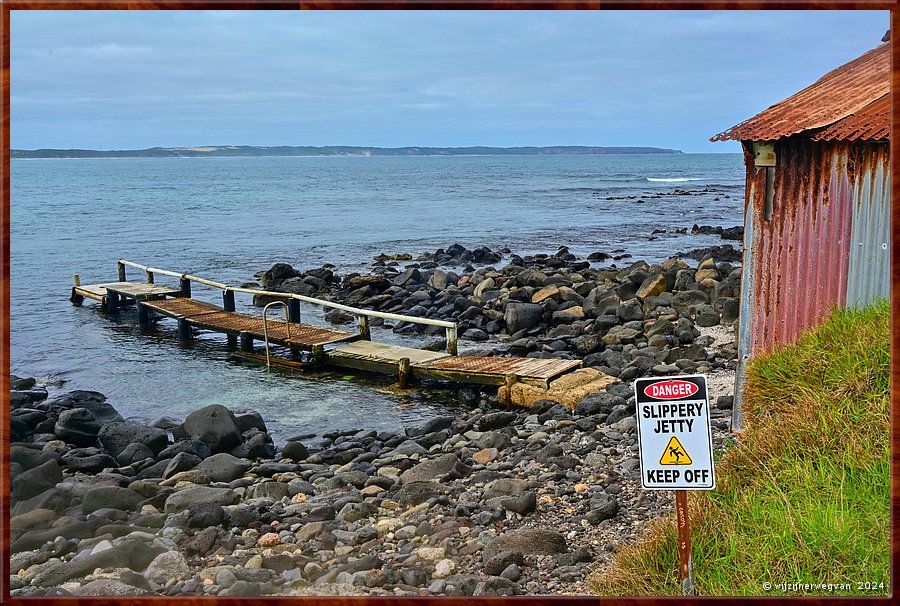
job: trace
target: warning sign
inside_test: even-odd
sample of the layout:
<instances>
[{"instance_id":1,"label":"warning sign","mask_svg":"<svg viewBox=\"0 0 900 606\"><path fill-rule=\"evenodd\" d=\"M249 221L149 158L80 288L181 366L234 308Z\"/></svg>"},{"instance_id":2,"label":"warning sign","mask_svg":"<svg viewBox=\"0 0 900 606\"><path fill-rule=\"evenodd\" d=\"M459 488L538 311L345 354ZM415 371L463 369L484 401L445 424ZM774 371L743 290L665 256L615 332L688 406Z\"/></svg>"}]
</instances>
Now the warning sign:
<instances>
[{"instance_id":1,"label":"warning sign","mask_svg":"<svg viewBox=\"0 0 900 606\"><path fill-rule=\"evenodd\" d=\"M692 490L712 490L715 486L711 431L706 377L702 375L673 377L641 378L635 380L636 411L642 484L645 489Z\"/></svg>"},{"instance_id":2,"label":"warning sign","mask_svg":"<svg viewBox=\"0 0 900 606\"><path fill-rule=\"evenodd\" d=\"M693 462L689 455L679 441L677 437L673 436L670 439L664 450L659 462L662 465L691 465Z\"/></svg>"}]
</instances>

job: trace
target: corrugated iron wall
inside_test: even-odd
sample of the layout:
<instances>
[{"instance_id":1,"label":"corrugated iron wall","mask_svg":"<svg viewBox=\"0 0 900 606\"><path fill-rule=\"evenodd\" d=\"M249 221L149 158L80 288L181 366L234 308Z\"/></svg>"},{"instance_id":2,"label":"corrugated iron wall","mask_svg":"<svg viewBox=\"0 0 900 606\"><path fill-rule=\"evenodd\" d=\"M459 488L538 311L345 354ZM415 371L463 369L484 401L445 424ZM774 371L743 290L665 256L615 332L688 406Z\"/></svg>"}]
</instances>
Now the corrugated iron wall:
<instances>
[{"instance_id":1,"label":"corrugated iron wall","mask_svg":"<svg viewBox=\"0 0 900 606\"><path fill-rule=\"evenodd\" d=\"M850 261L846 301L848 307L865 304L878 297L887 297L889 293L890 241L889 229L890 189L890 159L888 143L860 143L851 144L851 158L858 174L853 187L853 196Z\"/></svg>"},{"instance_id":2,"label":"corrugated iron wall","mask_svg":"<svg viewBox=\"0 0 900 606\"><path fill-rule=\"evenodd\" d=\"M752 354L794 342L801 333L818 324L832 307L867 303L877 296L886 296L889 288L889 194L890 172L889 144L885 142L843 141L814 142L801 136L777 140L773 211L770 218L766 218L766 168L755 168L748 142L744 144L747 170L743 272L733 427L742 427L740 407L745 363Z\"/></svg>"}]
</instances>

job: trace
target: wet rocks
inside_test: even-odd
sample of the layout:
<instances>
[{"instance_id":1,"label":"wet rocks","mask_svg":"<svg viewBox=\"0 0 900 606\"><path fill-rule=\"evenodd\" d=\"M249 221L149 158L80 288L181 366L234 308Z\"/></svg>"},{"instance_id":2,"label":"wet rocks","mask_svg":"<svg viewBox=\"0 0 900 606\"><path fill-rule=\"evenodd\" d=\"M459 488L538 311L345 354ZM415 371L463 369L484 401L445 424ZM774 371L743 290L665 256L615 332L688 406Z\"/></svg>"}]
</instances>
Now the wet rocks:
<instances>
[{"instance_id":1,"label":"wet rocks","mask_svg":"<svg viewBox=\"0 0 900 606\"><path fill-rule=\"evenodd\" d=\"M184 433L191 439L195 439L207 444L212 451L218 453L227 452L241 443L241 432L234 414L224 406L218 405L211 405L191 413L185 420L183 426Z\"/></svg>"}]
</instances>

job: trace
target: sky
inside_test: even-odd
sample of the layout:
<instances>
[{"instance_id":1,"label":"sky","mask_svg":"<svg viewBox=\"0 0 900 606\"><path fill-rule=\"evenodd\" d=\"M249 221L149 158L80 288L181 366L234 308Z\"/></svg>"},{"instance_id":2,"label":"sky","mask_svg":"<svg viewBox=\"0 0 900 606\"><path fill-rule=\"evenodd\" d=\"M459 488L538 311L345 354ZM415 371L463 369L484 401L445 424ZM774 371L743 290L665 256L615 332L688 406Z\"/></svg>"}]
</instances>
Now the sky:
<instances>
[{"instance_id":1,"label":"sky","mask_svg":"<svg viewBox=\"0 0 900 606\"><path fill-rule=\"evenodd\" d=\"M711 143L708 139L814 82L819 77L878 45L889 25L888 11L696 11L11 11L11 147L15 149L59 148L114 149L215 145L498 146L651 146L705 153L740 151L737 142Z\"/></svg>"}]
</instances>

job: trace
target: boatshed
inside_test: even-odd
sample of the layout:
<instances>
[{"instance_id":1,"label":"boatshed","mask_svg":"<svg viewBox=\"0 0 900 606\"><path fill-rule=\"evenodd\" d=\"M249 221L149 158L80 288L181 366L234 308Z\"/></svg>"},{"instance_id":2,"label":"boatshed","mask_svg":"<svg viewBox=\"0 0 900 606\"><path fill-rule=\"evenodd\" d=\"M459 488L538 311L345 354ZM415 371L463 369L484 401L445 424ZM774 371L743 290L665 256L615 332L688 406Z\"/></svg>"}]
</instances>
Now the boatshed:
<instances>
[{"instance_id":1,"label":"boatshed","mask_svg":"<svg viewBox=\"0 0 900 606\"><path fill-rule=\"evenodd\" d=\"M823 76L815 83L749 119L713 137L712 141L739 140L743 147L746 171L745 226L733 428L742 427L740 404L744 367L751 354L794 342L800 334L821 322L833 306L860 306L889 293L890 121L890 42L885 43Z\"/></svg>"}]
</instances>

